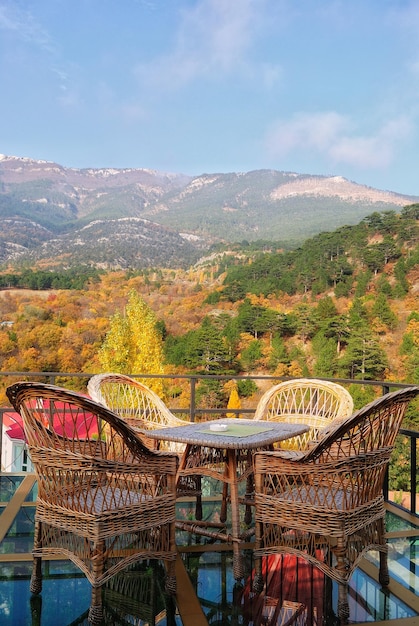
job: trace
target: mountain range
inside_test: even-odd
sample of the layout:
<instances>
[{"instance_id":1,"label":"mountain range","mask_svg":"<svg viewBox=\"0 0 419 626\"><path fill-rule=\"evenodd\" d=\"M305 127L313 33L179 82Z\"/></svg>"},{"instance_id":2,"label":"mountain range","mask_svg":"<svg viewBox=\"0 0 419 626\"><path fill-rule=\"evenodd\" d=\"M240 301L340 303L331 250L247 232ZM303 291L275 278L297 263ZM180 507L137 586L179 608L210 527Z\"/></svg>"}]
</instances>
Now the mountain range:
<instances>
[{"instance_id":1,"label":"mountain range","mask_svg":"<svg viewBox=\"0 0 419 626\"><path fill-rule=\"evenodd\" d=\"M373 188L355 183L339 176L323 176L271 170L258 170L241 173L206 173L196 176L134 168L115 169L111 168L70 168L51 162L21 157L0 155L0 263L16 265L24 263L68 267L77 264L88 264L107 269L188 266L205 253L213 244L260 240L273 241L284 247L295 247L311 236L343 226L355 224L371 213L394 210L398 213L403 206L419 202L419 198Z\"/></svg>"}]
</instances>

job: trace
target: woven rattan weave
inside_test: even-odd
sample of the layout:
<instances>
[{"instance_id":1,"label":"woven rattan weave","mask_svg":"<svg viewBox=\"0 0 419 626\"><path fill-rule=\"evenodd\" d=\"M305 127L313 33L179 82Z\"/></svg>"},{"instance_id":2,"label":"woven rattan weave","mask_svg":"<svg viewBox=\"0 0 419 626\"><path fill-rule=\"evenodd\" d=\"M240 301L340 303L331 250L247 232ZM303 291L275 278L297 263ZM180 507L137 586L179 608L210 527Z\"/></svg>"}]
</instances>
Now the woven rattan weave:
<instances>
[{"instance_id":1,"label":"woven rattan weave","mask_svg":"<svg viewBox=\"0 0 419 626\"><path fill-rule=\"evenodd\" d=\"M106 373L93 376L88 382L88 392L92 399L116 413L134 428L141 428L142 432L137 434L150 449L166 450L177 453L180 458L186 446L182 443L157 440L147 436L146 431L169 427L185 426L188 422L177 417L171 412L160 397L143 383L126 375L118 373ZM202 519L202 504L201 483L200 476L187 476L178 481L177 490L178 497L187 496L196 498L196 519Z\"/></svg>"},{"instance_id":2,"label":"woven rattan weave","mask_svg":"<svg viewBox=\"0 0 419 626\"><path fill-rule=\"evenodd\" d=\"M286 381L272 387L266 391L259 401L254 416L255 420L267 420L294 423L303 423L311 426L310 430L302 435L291 439L281 444L281 448L302 450L306 448L311 441L317 440L320 431L330 425L332 421L350 416L353 410L353 401L349 392L342 386L336 383L314 379L304 379L300 378Z\"/></svg>"},{"instance_id":3,"label":"woven rattan weave","mask_svg":"<svg viewBox=\"0 0 419 626\"><path fill-rule=\"evenodd\" d=\"M12 385L6 392L11 403L23 418L25 435L38 480L38 494L35 519L34 566L31 584L31 593L40 593L42 586L41 557L58 556L71 559L84 573L92 585L92 600L89 615L91 623L99 623L102 618L101 587L106 581L131 564L144 559L166 560L168 567L167 586L169 591L175 592L175 562L176 556L175 533L176 476L178 465L178 456L172 453L150 451L142 442L133 429L116 415L101 405L82 395L50 385L24 382Z\"/></svg>"},{"instance_id":4,"label":"woven rattan weave","mask_svg":"<svg viewBox=\"0 0 419 626\"><path fill-rule=\"evenodd\" d=\"M115 373L93 375L88 382L88 392L92 399L113 411L133 426L140 427L147 430L165 427L184 425L185 421L175 416L156 393L139 381L123 374ZM168 443L161 442L164 449L181 453L185 447L180 444ZM157 442L142 435L147 446L153 448Z\"/></svg>"},{"instance_id":5,"label":"woven rattan weave","mask_svg":"<svg viewBox=\"0 0 419 626\"><path fill-rule=\"evenodd\" d=\"M408 404L419 392L419 387L412 387L390 393L372 402L332 428L322 439L305 451L289 451L259 452L254 455L255 489L256 552L257 557L274 553L292 553L309 561L339 583L339 613L342 620L348 618L347 582L363 555L370 550L378 550L380 554L380 581L383 586L388 585L387 552L384 523L385 509L383 494L383 482L395 440ZM264 583L259 578L254 585L259 589Z\"/></svg>"}]
</instances>

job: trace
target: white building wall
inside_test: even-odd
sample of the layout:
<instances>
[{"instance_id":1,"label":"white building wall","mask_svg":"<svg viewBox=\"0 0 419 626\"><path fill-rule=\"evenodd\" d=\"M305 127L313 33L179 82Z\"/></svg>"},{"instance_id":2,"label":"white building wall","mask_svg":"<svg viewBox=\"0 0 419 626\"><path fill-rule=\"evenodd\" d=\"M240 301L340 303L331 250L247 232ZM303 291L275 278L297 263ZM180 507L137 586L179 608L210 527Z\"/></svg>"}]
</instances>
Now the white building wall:
<instances>
[{"instance_id":1,"label":"white building wall","mask_svg":"<svg viewBox=\"0 0 419 626\"><path fill-rule=\"evenodd\" d=\"M12 440L6 433L6 428L3 424L1 460L1 471L6 472L10 472L33 471L33 466L28 456L24 441L20 440Z\"/></svg>"}]
</instances>

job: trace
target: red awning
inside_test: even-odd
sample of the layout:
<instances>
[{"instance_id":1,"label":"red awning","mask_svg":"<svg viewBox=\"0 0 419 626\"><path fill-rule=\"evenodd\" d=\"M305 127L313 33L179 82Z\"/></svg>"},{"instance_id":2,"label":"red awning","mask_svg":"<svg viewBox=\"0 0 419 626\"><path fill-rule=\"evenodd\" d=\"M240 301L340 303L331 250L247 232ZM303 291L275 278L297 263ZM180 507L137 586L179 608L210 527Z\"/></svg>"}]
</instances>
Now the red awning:
<instances>
[{"instance_id":1,"label":"red awning","mask_svg":"<svg viewBox=\"0 0 419 626\"><path fill-rule=\"evenodd\" d=\"M24 431L23 426L22 419L19 413L11 411L6 411L8 412L3 413L3 422L6 428L6 433L10 439L24 441L25 439Z\"/></svg>"},{"instance_id":2,"label":"red awning","mask_svg":"<svg viewBox=\"0 0 419 626\"><path fill-rule=\"evenodd\" d=\"M64 426L60 419L55 426L55 431L60 435L65 435L71 438L76 431L77 437L82 439L91 437L98 434L97 419L95 415L89 415L81 414L76 416L75 423L72 416L66 416ZM22 418L18 412L8 411L3 414L3 418L6 429L6 433L9 438L15 440L26 441L25 437ZM59 402L54 405L59 409Z\"/></svg>"}]
</instances>

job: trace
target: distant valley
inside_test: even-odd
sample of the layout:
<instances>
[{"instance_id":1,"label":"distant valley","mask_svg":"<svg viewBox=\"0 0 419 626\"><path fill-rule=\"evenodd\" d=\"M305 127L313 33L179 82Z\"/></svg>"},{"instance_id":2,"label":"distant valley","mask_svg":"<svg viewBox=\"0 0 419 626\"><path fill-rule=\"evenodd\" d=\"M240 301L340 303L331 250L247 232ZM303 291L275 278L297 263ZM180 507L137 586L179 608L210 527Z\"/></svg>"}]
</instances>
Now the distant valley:
<instances>
[{"instance_id":1,"label":"distant valley","mask_svg":"<svg viewBox=\"0 0 419 626\"><path fill-rule=\"evenodd\" d=\"M243 173L208 173L193 177L184 174L168 173L145 169L81 169L67 168L55 163L27 158L0 155L0 263L18 265L22 263L67 266L87 264L106 269L158 267L187 267L208 251L213 244L265 240L290 248L299 245L307 238L324 231L331 231L342 225L353 225L371 213L392 210L398 212L407 205L419 202L419 198L376 189L357 184L338 176L331 177L270 170L259 170Z\"/></svg>"}]
</instances>

